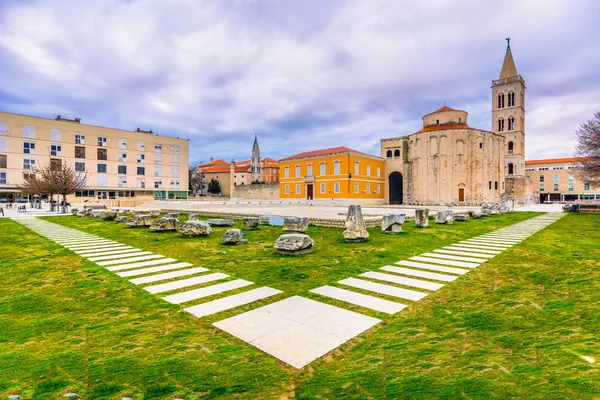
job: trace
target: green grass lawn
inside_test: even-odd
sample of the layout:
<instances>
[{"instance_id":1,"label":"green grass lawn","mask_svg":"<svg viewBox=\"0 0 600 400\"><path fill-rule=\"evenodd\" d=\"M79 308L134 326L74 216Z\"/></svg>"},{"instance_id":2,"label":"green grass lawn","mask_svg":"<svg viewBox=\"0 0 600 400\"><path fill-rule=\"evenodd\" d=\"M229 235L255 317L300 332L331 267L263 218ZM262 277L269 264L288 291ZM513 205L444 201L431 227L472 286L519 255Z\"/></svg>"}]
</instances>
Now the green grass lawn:
<instances>
[{"instance_id":1,"label":"green grass lawn","mask_svg":"<svg viewBox=\"0 0 600 400\"><path fill-rule=\"evenodd\" d=\"M0 296L0 395L19 393L26 398L55 399L72 390L89 399L119 399L126 396L142 399L199 398L296 399L441 398L491 399L518 398L599 398L600 376L596 363L600 362L600 215L570 215L394 316L343 306L382 319L383 323L299 371L210 325L215 321L239 313L241 309L199 320L155 296L8 219L0 220L1 265ZM248 310L295 294L341 305L307 293L310 289L351 276L537 215L532 213L516 213L419 230L411 223L405 224L406 235L386 236L373 229L368 243L344 244L340 230L310 227L309 234L316 240L315 253L299 257L277 255L271 247L282 228L261 226L260 230L247 232L250 244L232 247L219 244L224 228L215 228L209 238L184 238L176 233L156 233L89 218L55 217L47 220L232 275L284 291L280 296L242 308Z\"/></svg>"}]
</instances>

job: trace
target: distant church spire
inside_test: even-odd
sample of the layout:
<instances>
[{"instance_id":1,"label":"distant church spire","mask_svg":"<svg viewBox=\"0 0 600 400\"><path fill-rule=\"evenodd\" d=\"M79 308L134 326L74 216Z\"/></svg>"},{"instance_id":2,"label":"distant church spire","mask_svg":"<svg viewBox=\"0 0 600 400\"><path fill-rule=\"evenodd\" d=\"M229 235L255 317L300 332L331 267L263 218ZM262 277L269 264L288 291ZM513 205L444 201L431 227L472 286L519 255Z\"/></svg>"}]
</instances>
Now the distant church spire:
<instances>
[{"instance_id":1,"label":"distant church spire","mask_svg":"<svg viewBox=\"0 0 600 400\"><path fill-rule=\"evenodd\" d=\"M504 79L516 76L518 75L515 64L513 58L510 46L510 38L506 38L507 43L507 47L505 56L500 75L499 79Z\"/></svg>"},{"instance_id":2,"label":"distant church spire","mask_svg":"<svg viewBox=\"0 0 600 400\"><path fill-rule=\"evenodd\" d=\"M254 182L262 182L262 167L261 162L260 151L257 138L257 134L255 132L255 137L253 146L252 150L251 163L252 176Z\"/></svg>"}]
</instances>

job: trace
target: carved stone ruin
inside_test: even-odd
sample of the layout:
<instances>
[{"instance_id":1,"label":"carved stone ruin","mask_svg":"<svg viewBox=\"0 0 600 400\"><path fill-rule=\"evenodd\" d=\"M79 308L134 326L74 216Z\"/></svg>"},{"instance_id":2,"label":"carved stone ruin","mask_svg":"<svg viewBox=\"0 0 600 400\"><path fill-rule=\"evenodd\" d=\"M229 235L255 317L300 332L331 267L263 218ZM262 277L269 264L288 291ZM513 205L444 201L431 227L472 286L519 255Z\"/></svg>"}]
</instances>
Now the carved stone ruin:
<instances>
[{"instance_id":1,"label":"carved stone ruin","mask_svg":"<svg viewBox=\"0 0 600 400\"><path fill-rule=\"evenodd\" d=\"M452 224L453 222L453 210L439 210L436 215L436 223L441 224Z\"/></svg>"},{"instance_id":2,"label":"carved stone ruin","mask_svg":"<svg viewBox=\"0 0 600 400\"><path fill-rule=\"evenodd\" d=\"M383 216L382 221L382 233L391 234L395 234L403 232L402 229L402 225L405 221L406 214L389 214Z\"/></svg>"},{"instance_id":3,"label":"carved stone ruin","mask_svg":"<svg viewBox=\"0 0 600 400\"><path fill-rule=\"evenodd\" d=\"M287 234L283 234L275 241L274 246L278 253L282 254L295 255L307 254L313 252L314 240L309 236L305 234L293 233L289 233Z\"/></svg>"},{"instance_id":4,"label":"carved stone ruin","mask_svg":"<svg viewBox=\"0 0 600 400\"><path fill-rule=\"evenodd\" d=\"M361 242L365 240L370 235L367 231L362 212L360 205L351 205L349 206L345 224L346 230L342 233L347 242Z\"/></svg>"},{"instance_id":5,"label":"carved stone ruin","mask_svg":"<svg viewBox=\"0 0 600 400\"><path fill-rule=\"evenodd\" d=\"M150 230L157 231L175 231L180 222L177 218L169 217L165 215L165 216L154 221L150 227Z\"/></svg>"},{"instance_id":6,"label":"carved stone ruin","mask_svg":"<svg viewBox=\"0 0 600 400\"><path fill-rule=\"evenodd\" d=\"M229 229L224 233L223 238L223 242L226 244L233 245L240 244L244 244L248 242L245 238L244 240L244 235L241 230L242 229Z\"/></svg>"},{"instance_id":7,"label":"carved stone ruin","mask_svg":"<svg viewBox=\"0 0 600 400\"><path fill-rule=\"evenodd\" d=\"M229 219L210 219L206 221L209 225L214 226L230 226L234 224L235 223L233 220Z\"/></svg>"},{"instance_id":8,"label":"carved stone ruin","mask_svg":"<svg viewBox=\"0 0 600 400\"><path fill-rule=\"evenodd\" d=\"M422 209L420 208L415 210L415 218L416 226L419 227L428 227L429 225L429 209Z\"/></svg>"},{"instance_id":9,"label":"carved stone ruin","mask_svg":"<svg viewBox=\"0 0 600 400\"><path fill-rule=\"evenodd\" d=\"M136 214L130 218L126 224L130 227L148 227L152 225L153 219L152 215L146 214Z\"/></svg>"},{"instance_id":10,"label":"carved stone ruin","mask_svg":"<svg viewBox=\"0 0 600 400\"><path fill-rule=\"evenodd\" d=\"M178 232L184 236L188 237L197 236L206 236L210 234L212 230L209 224L205 221L199 221L195 220L193 221L189 221L178 224L177 228L177 232Z\"/></svg>"},{"instance_id":11,"label":"carved stone ruin","mask_svg":"<svg viewBox=\"0 0 600 400\"><path fill-rule=\"evenodd\" d=\"M306 233L308 229L308 217L284 217L283 231L287 233Z\"/></svg>"},{"instance_id":12,"label":"carved stone ruin","mask_svg":"<svg viewBox=\"0 0 600 400\"><path fill-rule=\"evenodd\" d=\"M258 227L260 223L260 218L256 217L244 217L243 220L246 229L258 229Z\"/></svg>"},{"instance_id":13,"label":"carved stone ruin","mask_svg":"<svg viewBox=\"0 0 600 400\"><path fill-rule=\"evenodd\" d=\"M118 215L117 211L113 210L102 210L100 213L100 218L104 220L114 220Z\"/></svg>"}]
</instances>

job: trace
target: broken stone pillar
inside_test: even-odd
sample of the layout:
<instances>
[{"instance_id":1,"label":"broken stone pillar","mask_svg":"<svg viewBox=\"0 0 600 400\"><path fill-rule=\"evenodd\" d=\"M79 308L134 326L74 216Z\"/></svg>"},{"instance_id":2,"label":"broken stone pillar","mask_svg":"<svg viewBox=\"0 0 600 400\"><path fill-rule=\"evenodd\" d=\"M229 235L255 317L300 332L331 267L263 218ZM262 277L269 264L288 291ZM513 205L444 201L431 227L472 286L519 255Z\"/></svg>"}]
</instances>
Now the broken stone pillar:
<instances>
[{"instance_id":1,"label":"broken stone pillar","mask_svg":"<svg viewBox=\"0 0 600 400\"><path fill-rule=\"evenodd\" d=\"M453 217L455 221L467 221L471 218L469 214L470 213L463 213L457 214L459 213L453 215Z\"/></svg>"},{"instance_id":2,"label":"broken stone pillar","mask_svg":"<svg viewBox=\"0 0 600 400\"><path fill-rule=\"evenodd\" d=\"M247 243L247 240L244 239L244 235L241 230L242 229L229 229L224 233L223 238L223 242L226 244L232 245L241 244Z\"/></svg>"},{"instance_id":3,"label":"broken stone pillar","mask_svg":"<svg viewBox=\"0 0 600 400\"><path fill-rule=\"evenodd\" d=\"M428 223L429 209L422 209L420 208L415 210L415 218L416 226L419 227L428 227Z\"/></svg>"},{"instance_id":4,"label":"broken stone pillar","mask_svg":"<svg viewBox=\"0 0 600 400\"><path fill-rule=\"evenodd\" d=\"M260 218L256 217L244 217L243 220L246 229L258 229L258 227L260 223Z\"/></svg>"},{"instance_id":5,"label":"broken stone pillar","mask_svg":"<svg viewBox=\"0 0 600 400\"><path fill-rule=\"evenodd\" d=\"M210 219L206 221L209 225L214 226L230 226L234 224L235 222L231 219L222 219L219 218L215 219Z\"/></svg>"},{"instance_id":6,"label":"broken stone pillar","mask_svg":"<svg viewBox=\"0 0 600 400\"><path fill-rule=\"evenodd\" d=\"M406 214L389 214L383 216L382 221L382 233L392 234L401 233L402 231L402 225L405 221Z\"/></svg>"},{"instance_id":7,"label":"broken stone pillar","mask_svg":"<svg viewBox=\"0 0 600 400\"><path fill-rule=\"evenodd\" d=\"M306 233L308 228L308 217L284 217L283 231L287 233Z\"/></svg>"},{"instance_id":8,"label":"broken stone pillar","mask_svg":"<svg viewBox=\"0 0 600 400\"><path fill-rule=\"evenodd\" d=\"M287 234L283 234L275 241L274 246L278 253L283 254L294 255L307 254L313 252L314 240L309 236L305 234L293 233L289 233Z\"/></svg>"},{"instance_id":9,"label":"broken stone pillar","mask_svg":"<svg viewBox=\"0 0 600 400\"><path fill-rule=\"evenodd\" d=\"M207 222L203 221L189 221L178 224L177 228L177 232L178 232L184 236L188 237L197 236L205 236L209 235L212 231L210 226Z\"/></svg>"},{"instance_id":10,"label":"broken stone pillar","mask_svg":"<svg viewBox=\"0 0 600 400\"><path fill-rule=\"evenodd\" d=\"M481 208L481 212L482 216L487 216L491 215L491 205L489 204L482 204Z\"/></svg>"},{"instance_id":11,"label":"broken stone pillar","mask_svg":"<svg viewBox=\"0 0 600 400\"><path fill-rule=\"evenodd\" d=\"M158 219L152 223L149 230L158 231L175 231L180 221L176 218L164 216Z\"/></svg>"},{"instance_id":12,"label":"broken stone pillar","mask_svg":"<svg viewBox=\"0 0 600 400\"><path fill-rule=\"evenodd\" d=\"M152 215L136 214L130 218L126 224L130 227L148 227L152 225L153 221L153 219Z\"/></svg>"},{"instance_id":13,"label":"broken stone pillar","mask_svg":"<svg viewBox=\"0 0 600 400\"><path fill-rule=\"evenodd\" d=\"M369 235L366 229L366 227L362 213L361 206L359 205L350 205L348 209L347 217L345 223L346 230L342 233L347 242L361 242L365 240Z\"/></svg>"},{"instance_id":14,"label":"broken stone pillar","mask_svg":"<svg viewBox=\"0 0 600 400\"><path fill-rule=\"evenodd\" d=\"M482 213L474 210L471 210L468 212L470 217L473 218L477 219L482 217Z\"/></svg>"},{"instance_id":15,"label":"broken stone pillar","mask_svg":"<svg viewBox=\"0 0 600 400\"><path fill-rule=\"evenodd\" d=\"M453 210L439 210L436 215L436 223L441 224L452 224L453 222Z\"/></svg>"}]
</instances>

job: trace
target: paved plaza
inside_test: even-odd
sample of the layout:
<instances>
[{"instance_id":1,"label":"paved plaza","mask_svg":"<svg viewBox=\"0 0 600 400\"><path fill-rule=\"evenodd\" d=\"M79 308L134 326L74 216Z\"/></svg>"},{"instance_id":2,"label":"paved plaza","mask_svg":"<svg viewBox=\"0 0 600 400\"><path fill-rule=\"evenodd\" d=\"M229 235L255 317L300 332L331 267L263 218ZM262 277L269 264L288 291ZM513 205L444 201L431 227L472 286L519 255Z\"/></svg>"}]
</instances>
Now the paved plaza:
<instances>
[{"instance_id":1,"label":"paved plaza","mask_svg":"<svg viewBox=\"0 0 600 400\"><path fill-rule=\"evenodd\" d=\"M296 368L301 368L381 322L381 320L336 306L300 296L288 296L277 288L258 285L242 278L233 278L226 273L216 272L165 255L157 254L33 217L15 219L21 224L91 261L170 303L179 304L186 311L198 318L216 314L262 300L272 303L214 323L219 328ZM350 276L309 291L322 297L334 299L346 304L391 315L397 313L456 280L561 218L562 213L547 213L540 216L399 261L392 265L382 265L378 271L369 271L356 276Z\"/></svg>"}]
</instances>

